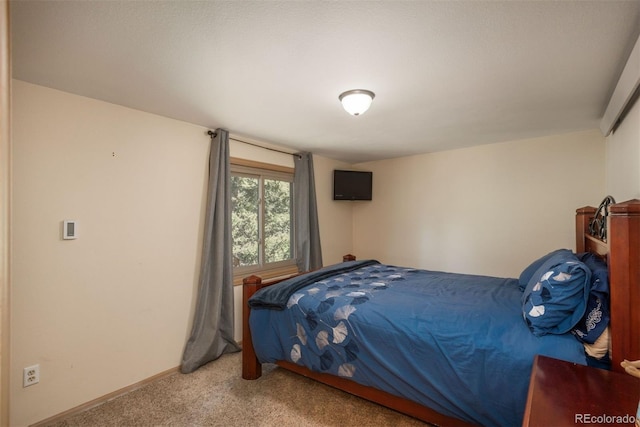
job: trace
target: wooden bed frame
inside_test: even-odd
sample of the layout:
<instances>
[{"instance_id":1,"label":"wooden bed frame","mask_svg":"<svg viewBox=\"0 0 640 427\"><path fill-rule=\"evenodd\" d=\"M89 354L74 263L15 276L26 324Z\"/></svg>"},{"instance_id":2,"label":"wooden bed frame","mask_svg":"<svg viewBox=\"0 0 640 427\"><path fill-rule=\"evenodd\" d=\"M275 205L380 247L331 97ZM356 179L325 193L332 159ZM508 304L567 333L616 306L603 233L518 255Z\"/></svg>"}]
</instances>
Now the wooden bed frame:
<instances>
[{"instance_id":1,"label":"wooden bed frame","mask_svg":"<svg viewBox=\"0 0 640 427\"><path fill-rule=\"evenodd\" d=\"M608 235L601 240L589 234L590 225L602 209L587 206L576 210L576 252L593 252L607 259L609 269L611 301L611 315L610 326L612 353L612 370L624 372L620 365L621 360L640 360L640 200L635 199L626 202L609 205L603 219L607 225ZM312 371L306 368L287 361L278 361L277 365L294 372L432 424L447 426L469 426L470 424L456 418L449 417L409 400L395 396L372 387L364 386L347 379ZM250 309L247 301L257 290L284 280L280 279L262 282L261 278L255 275L243 279L243 360L242 375L244 379L251 380L259 378L262 373L262 367L257 358L253 346L249 324ZM349 254L343 257L343 261L355 260L355 256Z\"/></svg>"}]
</instances>

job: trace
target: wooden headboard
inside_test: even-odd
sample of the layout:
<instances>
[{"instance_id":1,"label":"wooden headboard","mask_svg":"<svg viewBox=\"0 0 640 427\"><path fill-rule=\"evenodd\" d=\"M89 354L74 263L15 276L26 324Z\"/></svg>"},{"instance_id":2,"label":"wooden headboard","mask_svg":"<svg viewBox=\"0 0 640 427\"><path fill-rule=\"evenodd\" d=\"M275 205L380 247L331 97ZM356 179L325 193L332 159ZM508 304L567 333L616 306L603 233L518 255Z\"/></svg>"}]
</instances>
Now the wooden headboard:
<instances>
[{"instance_id":1,"label":"wooden headboard","mask_svg":"<svg viewBox=\"0 0 640 427\"><path fill-rule=\"evenodd\" d=\"M625 370L619 365L622 360L640 360L640 200L634 199L625 202L610 204L603 213L601 208L587 207L576 210L576 252L594 252L606 258L609 269L611 317L610 321L612 370L621 372ZM594 233L594 220L604 219L607 231L601 232L601 227Z\"/></svg>"}]
</instances>

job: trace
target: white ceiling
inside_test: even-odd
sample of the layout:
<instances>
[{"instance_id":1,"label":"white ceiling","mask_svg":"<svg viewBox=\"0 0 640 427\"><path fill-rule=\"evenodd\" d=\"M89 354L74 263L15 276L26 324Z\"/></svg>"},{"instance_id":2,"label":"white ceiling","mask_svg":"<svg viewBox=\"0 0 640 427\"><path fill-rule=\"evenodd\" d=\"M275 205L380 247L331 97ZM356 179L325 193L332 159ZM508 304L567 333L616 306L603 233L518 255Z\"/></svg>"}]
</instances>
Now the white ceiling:
<instances>
[{"instance_id":1,"label":"white ceiling","mask_svg":"<svg viewBox=\"0 0 640 427\"><path fill-rule=\"evenodd\" d=\"M14 78L213 128L223 127L238 135L312 152L351 163L597 128L623 66L640 32L640 1L332 1L37 1L16 0L10 2ZM347 89L365 88L377 93L369 112L359 117L349 116L339 105L338 95Z\"/></svg>"}]
</instances>

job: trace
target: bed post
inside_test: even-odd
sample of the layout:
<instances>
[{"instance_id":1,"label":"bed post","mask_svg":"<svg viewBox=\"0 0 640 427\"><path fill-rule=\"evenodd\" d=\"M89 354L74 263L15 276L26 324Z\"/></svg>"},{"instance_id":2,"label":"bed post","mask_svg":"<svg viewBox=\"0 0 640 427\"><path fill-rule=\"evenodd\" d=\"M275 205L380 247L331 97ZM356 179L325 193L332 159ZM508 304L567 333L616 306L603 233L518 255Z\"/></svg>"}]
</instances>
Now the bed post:
<instances>
[{"instance_id":1,"label":"bed post","mask_svg":"<svg viewBox=\"0 0 640 427\"><path fill-rule=\"evenodd\" d=\"M243 279L243 329L242 352L242 379L254 380L260 377L262 373L262 366L257 359L253 345L251 333L249 325L250 308L248 304L248 300L255 292L261 288L262 281L260 277L253 275Z\"/></svg>"},{"instance_id":2,"label":"bed post","mask_svg":"<svg viewBox=\"0 0 640 427\"><path fill-rule=\"evenodd\" d=\"M260 276L252 275L243 279L243 299L242 306L243 313L242 315L243 319L242 358L242 375L243 379L254 380L260 377L262 373L262 365L258 360L253 345L251 332L249 322L250 314L251 310L248 302L252 295L262 288L279 282L286 279L287 277L267 281L263 283ZM343 262L352 261L356 260L356 255L348 254L343 256ZM288 277L292 277L298 274Z\"/></svg>"},{"instance_id":3,"label":"bed post","mask_svg":"<svg viewBox=\"0 0 640 427\"><path fill-rule=\"evenodd\" d=\"M610 323L612 340L612 369L618 371L624 371L620 364L623 359L634 360L640 360L640 200L635 199L609 206L608 226L609 260L609 271L611 287L610 291L611 319Z\"/></svg>"},{"instance_id":4,"label":"bed post","mask_svg":"<svg viewBox=\"0 0 640 427\"><path fill-rule=\"evenodd\" d=\"M594 216L597 210L596 208L589 206L576 209L576 253L586 252L586 234L589 228L589 222Z\"/></svg>"}]
</instances>

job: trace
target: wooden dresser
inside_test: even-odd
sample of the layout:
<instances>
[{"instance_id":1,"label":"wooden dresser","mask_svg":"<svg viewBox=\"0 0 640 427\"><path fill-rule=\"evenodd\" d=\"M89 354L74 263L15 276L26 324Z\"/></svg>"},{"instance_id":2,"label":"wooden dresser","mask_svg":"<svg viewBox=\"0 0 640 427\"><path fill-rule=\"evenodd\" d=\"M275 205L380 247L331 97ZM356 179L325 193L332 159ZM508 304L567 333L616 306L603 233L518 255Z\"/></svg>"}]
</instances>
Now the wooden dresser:
<instances>
[{"instance_id":1,"label":"wooden dresser","mask_svg":"<svg viewBox=\"0 0 640 427\"><path fill-rule=\"evenodd\" d=\"M626 425L633 426L640 399L640 379L624 374L575 364L543 356L536 356L531 375L523 426L542 426L540 427L587 425L592 426L609 425Z\"/></svg>"}]
</instances>

